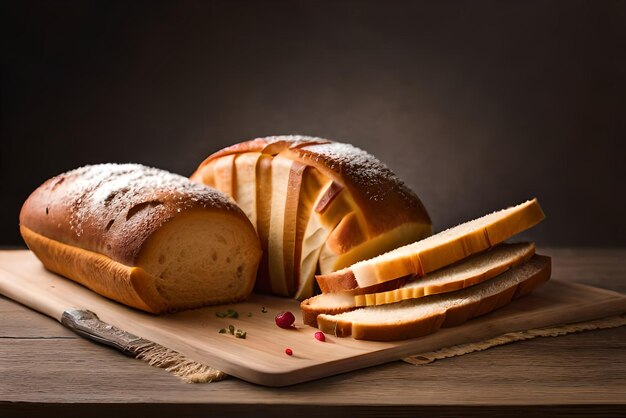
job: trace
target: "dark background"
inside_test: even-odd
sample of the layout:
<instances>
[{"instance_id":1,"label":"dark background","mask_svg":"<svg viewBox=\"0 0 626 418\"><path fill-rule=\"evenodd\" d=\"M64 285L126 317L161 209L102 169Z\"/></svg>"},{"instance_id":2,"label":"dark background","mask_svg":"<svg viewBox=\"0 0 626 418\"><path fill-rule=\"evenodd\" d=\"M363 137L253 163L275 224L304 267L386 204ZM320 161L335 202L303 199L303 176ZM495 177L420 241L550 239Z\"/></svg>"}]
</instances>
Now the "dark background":
<instances>
[{"instance_id":1,"label":"dark background","mask_svg":"<svg viewBox=\"0 0 626 418\"><path fill-rule=\"evenodd\" d=\"M626 137L626 1L465 1L461 2L351 1L20 1L2 2L3 23L1 128L0 245L21 244L16 223L20 205L30 192L49 177L84 164L102 162L138 162L189 175L206 156L224 146L260 136L293 133L321 136L358 145L382 159L421 196L438 230L537 195L549 219L525 235L542 245L605 246L626 244L625 152L622 143Z\"/></svg>"}]
</instances>

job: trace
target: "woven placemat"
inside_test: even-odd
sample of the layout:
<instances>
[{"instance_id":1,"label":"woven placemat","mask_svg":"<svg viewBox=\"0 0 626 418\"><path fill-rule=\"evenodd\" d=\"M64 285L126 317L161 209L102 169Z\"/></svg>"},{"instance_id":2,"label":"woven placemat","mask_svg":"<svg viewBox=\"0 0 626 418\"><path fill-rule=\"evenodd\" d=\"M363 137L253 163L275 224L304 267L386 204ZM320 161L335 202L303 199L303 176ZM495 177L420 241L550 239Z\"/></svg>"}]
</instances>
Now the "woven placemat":
<instances>
[{"instance_id":1,"label":"woven placemat","mask_svg":"<svg viewBox=\"0 0 626 418\"><path fill-rule=\"evenodd\" d=\"M556 326L539 328L522 331L507 333L497 337L482 341L473 343L469 343L443 348L438 350L426 353L416 354L403 359L403 361L415 365L423 365L431 363L437 360L458 356L474 352L481 351L494 347L521 341L542 337L555 337L569 334L602 329L614 328L626 325L626 313L618 315L607 317L595 320L581 322Z\"/></svg>"},{"instance_id":2,"label":"woven placemat","mask_svg":"<svg viewBox=\"0 0 626 418\"><path fill-rule=\"evenodd\" d=\"M134 347L137 353L137 358L142 360L155 367L162 368L180 378L188 383L208 383L222 380L229 376L226 373L214 368L192 360L185 356L177 352L160 345L150 342L142 346Z\"/></svg>"},{"instance_id":3,"label":"woven placemat","mask_svg":"<svg viewBox=\"0 0 626 418\"><path fill-rule=\"evenodd\" d=\"M430 352L416 354L403 359L403 361L417 366L428 364L434 361L484 350L494 347L521 341L542 337L555 337L569 334L602 329L614 328L626 325L626 313L590 321L527 330L507 333L500 336L479 342L469 343L444 348ZM225 373L214 368L194 361L174 351L161 346L153 344L140 351L138 357L153 366L165 369L188 383L207 383L222 380L229 376Z\"/></svg>"}]
</instances>

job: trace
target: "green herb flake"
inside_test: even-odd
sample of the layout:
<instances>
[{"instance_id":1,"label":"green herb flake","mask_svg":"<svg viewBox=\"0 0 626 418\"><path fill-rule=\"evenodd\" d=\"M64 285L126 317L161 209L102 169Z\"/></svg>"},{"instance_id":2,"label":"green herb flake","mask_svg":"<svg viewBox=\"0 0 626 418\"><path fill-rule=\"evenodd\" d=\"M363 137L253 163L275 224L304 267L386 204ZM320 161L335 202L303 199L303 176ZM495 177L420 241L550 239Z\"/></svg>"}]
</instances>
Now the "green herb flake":
<instances>
[{"instance_id":1,"label":"green herb flake","mask_svg":"<svg viewBox=\"0 0 626 418\"><path fill-rule=\"evenodd\" d=\"M263 306L261 311L262 313L266 313L269 311L266 309L267 308Z\"/></svg>"},{"instance_id":2,"label":"green herb flake","mask_svg":"<svg viewBox=\"0 0 626 418\"><path fill-rule=\"evenodd\" d=\"M237 329L235 336L237 338L245 339L247 334L247 332L245 332L239 329Z\"/></svg>"},{"instance_id":3,"label":"green herb flake","mask_svg":"<svg viewBox=\"0 0 626 418\"><path fill-rule=\"evenodd\" d=\"M216 316L220 318L238 318L239 316L238 312L234 310L229 308L228 310L221 312L216 312Z\"/></svg>"},{"instance_id":4,"label":"green herb flake","mask_svg":"<svg viewBox=\"0 0 626 418\"><path fill-rule=\"evenodd\" d=\"M228 331L224 328L223 328L219 330L220 335L221 334L224 334Z\"/></svg>"},{"instance_id":5,"label":"green herb flake","mask_svg":"<svg viewBox=\"0 0 626 418\"><path fill-rule=\"evenodd\" d=\"M229 325L229 327L228 328L231 335L234 335L235 327L233 325Z\"/></svg>"}]
</instances>

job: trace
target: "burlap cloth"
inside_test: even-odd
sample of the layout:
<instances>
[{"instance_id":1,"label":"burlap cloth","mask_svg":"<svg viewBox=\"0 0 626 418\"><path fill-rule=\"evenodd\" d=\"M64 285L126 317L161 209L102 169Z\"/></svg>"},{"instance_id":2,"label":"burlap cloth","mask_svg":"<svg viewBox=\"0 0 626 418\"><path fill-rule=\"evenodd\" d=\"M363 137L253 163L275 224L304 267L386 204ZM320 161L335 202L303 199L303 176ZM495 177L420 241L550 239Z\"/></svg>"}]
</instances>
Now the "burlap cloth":
<instances>
[{"instance_id":1,"label":"burlap cloth","mask_svg":"<svg viewBox=\"0 0 626 418\"><path fill-rule=\"evenodd\" d=\"M527 330L507 333L497 337L478 342L469 343L443 348L435 351L416 354L403 359L403 361L417 366L431 363L438 360L484 350L510 343L542 337L554 337L586 331L619 327L626 324L626 313L590 321ZM138 357L153 366L163 368L189 383L207 383L225 379L228 375L212 367L193 361L178 353L161 346L149 346Z\"/></svg>"}]
</instances>

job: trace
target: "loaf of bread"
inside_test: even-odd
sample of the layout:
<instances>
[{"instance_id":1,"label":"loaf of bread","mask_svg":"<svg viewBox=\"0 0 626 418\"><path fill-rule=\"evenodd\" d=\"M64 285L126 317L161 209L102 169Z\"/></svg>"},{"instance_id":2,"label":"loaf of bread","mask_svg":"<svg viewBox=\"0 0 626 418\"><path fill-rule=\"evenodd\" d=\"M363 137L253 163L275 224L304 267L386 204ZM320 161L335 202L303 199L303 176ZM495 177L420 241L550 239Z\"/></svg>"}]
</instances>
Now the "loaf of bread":
<instances>
[{"instance_id":1,"label":"loaf of bread","mask_svg":"<svg viewBox=\"0 0 626 418\"><path fill-rule=\"evenodd\" d=\"M501 244L488 251L471 256L452 265L440 269L421 277L415 276L403 285L389 290L372 293L356 294L349 292L324 293L305 300L301 304L303 322L308 325L317 327L317 316L321 314L328 314L332 315L353 310L359 307L388 304L410 299L415 299L436 294L448 293L481 283L498 275L513 267L528 261L535 254L535 246L531 243L518 243L516 244Z\"/></svg>"},{"instance_id":2,"label":"loaf of bread","mask_svg":"<svg viewBox=\"0 0 626 418\"><path fill-rule=\"evenodd\" d=\"M226 148L208 157L190 178L214 187L226 193L239 204L257 230L264 251L256 286L257 291L303 299L314 294L314 273L326 274L423 238L431 234L431 221L419 198L380 161L364 151L353 146L329 141L324 139L296 136L281 136L256 139Z\"/></svg>"},{"instance_id":3,"label":"loaf of bread","mask_svg":"<svg viewBox=\"0 0 626 418\"><path fill-rule=\"evenodd\" d=\"M440 328L459 325L472 318L488 313L505 305L512 299L524 295L549 279L551 270L551 263L549 257L535 255L530 261L515 267L485 282L454 292L435 295L389 304L368 307L334 315L321 314L317 318L317 322L322 332L341 337L350 336L356 339L386 341L407 339L426 335L434 332Z\"/></svg>"},{"instance_id":4,"label":"loaf of bread","mask_svg":"<svg viewBox=\"0 0 626 418\"><path fill-rule=\"evenodd\" d=\"M20 229L25 242L48 269L71 279L106 297L148 312L157 313L244 300L252 290L261 253L260 245L253 227L243 212L222 193L181 176L135 164L103 164L79 168L50 179L32 193L23 205L20 215Z\"/></svg>"},{"instance_id":5,"label":"loaf of bread","mask_svg":"<svg viewBox=\"0 0 626 418\"><path fill-rule=\"evenodd\" d=\"M316 276L321 291L325 293L347 291L368 287L406 276L421 276L463 259L473 254L489 249L514 235L539 223L545 216L537 200L533 199L513 207L495 212L459 225L417 242L398 248L376 257L358 262L341 270Z\"/></svg>"}]
</instances>

